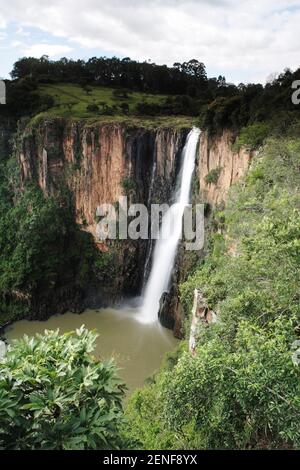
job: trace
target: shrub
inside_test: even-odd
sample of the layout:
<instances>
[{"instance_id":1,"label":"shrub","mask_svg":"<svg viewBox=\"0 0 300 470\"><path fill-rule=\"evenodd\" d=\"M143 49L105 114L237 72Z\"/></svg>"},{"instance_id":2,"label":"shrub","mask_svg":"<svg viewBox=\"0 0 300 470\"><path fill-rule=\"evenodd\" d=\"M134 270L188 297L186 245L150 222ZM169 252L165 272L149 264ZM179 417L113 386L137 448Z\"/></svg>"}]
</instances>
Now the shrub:
<instances>
[{"instance_id":1,"label":"shrub","mask_svg":"<svg viewBox=\"0 0 300 470\"><path fill-rule=\"evenodd\" d=\"M217 184L217 183L219 179L220 174L222 170L222 168L221 167L217 167L213 169L205 176L205 180L206 184Z\"/></svg>"},{"instance_id":2,"label":"shrub","mask_svg":"<svg viewBox=\"0 0 300 470\"><path fill-rule=\"evenodd\" d=\"M58 449L112 449L118 445L118 429L122 421L122 399L124 395L124 386L117 377L115 366L111 361L101 362L93 359L91 355L97 335L82 328L73 332L59 336L59 331L45 331L45 334L30 338L26 336L9 347L6 357L0 360L0 447L4 449Z\"/></svg>"},{"instance_id":3,"label":"shrub","mask_svg":"<svg viewBox=\"0 0 300 470\"><path fill-rule=\"evenodd\" d=\"M258 122L247 126L247 127L242 128L239 134L233 147L237 152L241 147L245 147L251 149L249 150L254 150L259 148L267 137L269 133L269 125L266 123L258 123Z\"/></svg>"},{"instance_id":4,"label":"shrub","mask_svg":"<svg viewBox=\"0 0 300 470\"><path fill-rule=\"evenodd\" d=\"M186 427L192 430L185 445L189 448L216 449L287 448L300 446L300 433L297 423L300 410L300 404L298 398L300 390L300 369L292 365L291 340L295 339L293 320L280 320L274 322L269 332L246 321L239 324L234 345L220 340L223 328L210 339L206 339L199 346L195 357L185 353L172 373L164 376L160 393L165 398L162 414L167 430L173 430L175 436L184 436Z\"/></svg>"},{"instance_id":5,"label":"shrub","mask_svg":"<svg viewBox=\"0 0 300 470\"><path fill-rule=\"evenodd\" d=\"M122 187L126 194L127 195L131 192L136 190L136 185L135 181L130 178L124 178L121 183Z\"/></svg>"},{"instance_id":6,"label":"shrub","mask_svg":"<svg viewBox=\"0 0 300 470\"><path fill-rule=\"evenodd\" d=\"M87 112L95 113L99 112L99 108L97 104L91 104L87 105L87 109L86 107Z\"/></svg>"}]
</instances>

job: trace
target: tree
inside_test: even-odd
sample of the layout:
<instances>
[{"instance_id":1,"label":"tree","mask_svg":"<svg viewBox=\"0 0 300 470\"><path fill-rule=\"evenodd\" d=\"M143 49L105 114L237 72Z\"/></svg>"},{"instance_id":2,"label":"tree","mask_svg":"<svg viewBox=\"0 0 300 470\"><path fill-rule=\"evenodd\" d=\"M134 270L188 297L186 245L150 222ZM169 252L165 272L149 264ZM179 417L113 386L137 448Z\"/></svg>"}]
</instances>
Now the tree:
<instances>
[{"instance_id":1,"label":"tree","mask_svg":"<svg viewBox=\"0 0 300 470\"><path fill-rule=\"evenodd\" d=\"M93 104L86 105L88 106L86 108L87 112L95 113L99 112L99 108L97 104L93 103Z\"/></svg>"},{"instance_id":2,"label":"tree","mask_svg":"<svg viewBox=\"0 0 300 470\"><path fill-rule=\"evenodd\" d=\"M129 105L126 103L122 103L121 102L120 107L123 113L127 115L128 113L129 115Z\"/></svg>"},{"instance_id":3,"label":"tree","mask_svg":"<svg viewBox=\"0 0 300 470\"><path fill-rule=\"evenodd\" d=\"M118 428L122 421L122 399L124 395L124 386L117 377L115 366L112 361L100 362L91 356L97 335L87 330L82 326L78 331L61 335L56 331L45 331L45 335L37 335L31 338L26 336L21 340L16 341L9 349L5 357L0 360L0 447L6 449L58 449L112 449L118 445Z\"/></svg>"}]
</instances>

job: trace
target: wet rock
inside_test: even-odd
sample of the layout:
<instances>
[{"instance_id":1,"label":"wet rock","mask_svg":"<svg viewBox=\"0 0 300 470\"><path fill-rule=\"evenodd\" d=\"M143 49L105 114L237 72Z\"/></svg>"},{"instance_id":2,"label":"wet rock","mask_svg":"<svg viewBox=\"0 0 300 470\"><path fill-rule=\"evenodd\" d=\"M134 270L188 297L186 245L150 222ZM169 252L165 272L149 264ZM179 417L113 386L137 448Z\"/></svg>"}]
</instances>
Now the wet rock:
<instances>
[{"instance_id":1,"label":"wet rock","mask_svg":"<svg viewBox=\"0 0 300 470\"><path fill-rule=\"evenodd\" d=\"M164 292L160 300L160 304L158 316L159 320L162 325L163 326L169 329L173 330L175 325L175 321L174 317L171 313L172 311L172 294L165 292Z\"/></svg>"}]
</instances>

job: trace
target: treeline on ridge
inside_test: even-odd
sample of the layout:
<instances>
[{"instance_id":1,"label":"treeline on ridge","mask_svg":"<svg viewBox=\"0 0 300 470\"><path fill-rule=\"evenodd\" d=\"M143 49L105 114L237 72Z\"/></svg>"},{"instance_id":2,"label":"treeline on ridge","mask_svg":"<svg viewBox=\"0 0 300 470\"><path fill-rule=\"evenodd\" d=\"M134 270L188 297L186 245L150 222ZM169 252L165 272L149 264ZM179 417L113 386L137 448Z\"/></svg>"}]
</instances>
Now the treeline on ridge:
<instances>
[{"instance_id":1,"label":"treeline on ridge","mask_svg":"<svg viewBox=\"0 0 300 470\"><path fill-rule=\"evenodd\" d=\"M225 76L209 78L204 63L195 59L182 63L176 63L171 67L148 62L140 62L127 58L121 59L117 58L93 57L86 61L63 58L56 61L50 60L46 55L39 59L30 57L20 59L15 63L11 74L12 80L7 82L7 92L8 105L5 110L2 106L0 112L9 114L17 118L26 115L33 115L53 107L53 96L39 93L39 86L43 84L71 83L79 85L88 92L90 86L110 87L127 92L137 92L167 95L162 103L141 101L130 114L150 116L169 115L187 115L199 117L199 124L202 129L207 129L213 134L225 128L230 128L237 131L249 125L269 122L269 129L256 127L254 132L263 135L273 129L279 134L291 128L291 123L299 121L299 108L292 103L292 83L300 77L300 68L293 72L288 69L263 85L250 83L237 85L226 82ZM128 106L120 99L119 113L128 113Z\"/></svg>"}]
</instances>

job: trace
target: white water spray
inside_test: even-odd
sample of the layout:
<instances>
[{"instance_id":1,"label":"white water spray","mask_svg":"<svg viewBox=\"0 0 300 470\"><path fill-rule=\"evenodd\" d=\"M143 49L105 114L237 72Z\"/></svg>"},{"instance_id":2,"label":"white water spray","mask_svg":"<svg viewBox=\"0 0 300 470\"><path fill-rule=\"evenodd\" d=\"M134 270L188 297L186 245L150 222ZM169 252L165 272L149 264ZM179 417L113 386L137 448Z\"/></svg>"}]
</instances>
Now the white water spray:
<instances>
[{"instance_id":1,"label":"white water spray","mask_svg":"<svg viewBox=\"0 0 300 470\"><path fill-rule=\"evenodd\" d=\"M195 166L195 159L200 130L194 127L189 135L185 146L182 153L183 165L177 180L175 194L175 204L167 211L162 220L159 239L157 240L153 256L153 263L148 282L146 286L144 301L139 319L141 322L147 324L156 322L158 318L159 304L162 294L169 290L169 284L179 241L182 231L183 214L186 206L189 202L190 191L192 178ZM169 227L172 227L172 231L166 240L164 234L168 233Z\"/></svg>"}]
</instances>

